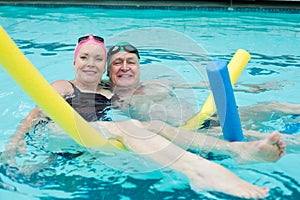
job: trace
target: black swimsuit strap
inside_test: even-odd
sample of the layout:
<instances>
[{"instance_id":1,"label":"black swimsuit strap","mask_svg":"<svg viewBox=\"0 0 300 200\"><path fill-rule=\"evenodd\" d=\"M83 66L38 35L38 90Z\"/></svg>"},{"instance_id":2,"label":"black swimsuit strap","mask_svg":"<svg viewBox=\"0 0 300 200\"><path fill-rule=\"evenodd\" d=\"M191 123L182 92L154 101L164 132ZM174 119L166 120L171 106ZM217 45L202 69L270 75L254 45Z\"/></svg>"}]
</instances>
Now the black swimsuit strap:
<instances>
[{"instance_id":1,"label":"black swimsuit strap","mask_svg":"<svg viewBox=\"0 0 300 200\"><path fill-rule=\"evenodd\" d=\"M82 117L88 121L95 121L99 120L106 121L111 121L111 119L107 114L110 109L111 104L111 100L106 97L103 95L98 93L94 93L82 92L77 88L75 84L69 81L69 82L72 86L74 90L73 94L68 98L66 100Z\"/></svg>"},{"instance_id":2,"label":"black swimsuit strap","mask_svg":"<svg viewBox=\"0 0 300 200\"><path fill-rule=\"evenodd\" d=\"M78 87L74 86L76 85L70 81L68 81L72 86L74 90L75 95L77 93L85 93L81 91L80 91ZM98 84L104 88L102 89L110 89L110 86L106 83L102 82ZM97 94L99 93L94 93Z\"/></svg>"},{"instance_id":3,"label":"black swimsuit strap","mask_svg":"<svg viewBox=\"0 0 300 200\"><path fill-rule=\"evenodd\" d=\"M67 81L72 85L74 92L72 93L76 94L79 93L83 93L75 86L76 85L71 82L71 81Z\"/></svg>"}]
</instances>

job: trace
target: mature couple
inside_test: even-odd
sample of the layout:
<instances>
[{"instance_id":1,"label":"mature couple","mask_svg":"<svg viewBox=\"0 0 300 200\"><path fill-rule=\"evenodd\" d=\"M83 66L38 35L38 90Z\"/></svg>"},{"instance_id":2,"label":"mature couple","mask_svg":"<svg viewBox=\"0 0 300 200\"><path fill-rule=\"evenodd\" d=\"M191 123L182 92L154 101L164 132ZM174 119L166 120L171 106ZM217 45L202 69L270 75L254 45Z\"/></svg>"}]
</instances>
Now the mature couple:
<instances>
[{"instance_id":1,"label":"mature couple","mask_svg":"<svg viewBox=\"0 0 300 200\"><path fill-rule=\"evenodd\" d=\"M111 103L122 108L135 105L131 101L133 96L138 98L146 97L149 101L151 96L156 96L155 91L163 93L164 87L154 89L155 85L140 83L140 75L139 54L135 47L127 43L118 43L107 52L103 38L92 35L87 35L78 39L78 43L74 53L74 63L75 77L72 81L59 80L52 83L53 88L88 121L96 121L97 125L110 133L106 137L117 137L124 143L129 150L145 156L160 164L182 172L189 178L191 186L195 191L208 190L214 190L241 197L250 198L262 198L268 195L268 189L258 187L244 181L220 165L200 157L186 150L189 149L207 149L231 156L241 162L255 162L259 161L270 162L276 161L285 154L285 145L278 132L271 133L266 139L249 142L229 142L194 132L183 130L173 127L162 121L151 121L143 122L133 119L117 122L111 122L108 114ZM6 156L14 156L17 152L24 153L25 146L24 135L45 115L36 106L20 124L16 132L11 138L5 152L2 153L2 159ZM101 78L106 69L106 63L111 85L109 89L101 83Z\"/></svg>"}]
</instances>

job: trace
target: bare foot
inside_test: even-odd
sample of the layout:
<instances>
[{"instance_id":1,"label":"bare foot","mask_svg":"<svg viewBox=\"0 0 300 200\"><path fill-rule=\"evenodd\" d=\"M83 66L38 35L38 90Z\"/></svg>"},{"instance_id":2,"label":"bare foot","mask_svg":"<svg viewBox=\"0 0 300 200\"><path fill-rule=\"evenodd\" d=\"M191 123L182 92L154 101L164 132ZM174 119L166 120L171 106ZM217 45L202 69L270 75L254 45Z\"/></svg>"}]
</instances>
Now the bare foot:
<instances>
[{"instance_id":1,"label":"bare foot","mask_svg":"<svg viewBox=\"0 0 300 200\"><path fill-rule=\"evenodd\" d=\"M285 155L286 151L286 145L281 138L279 132L274 132L266 138L258 141L244 142L237 142L231 143L233 149L234 148L238 154L235 158L238 163L264 162L274 162L278 160L283 156Z\"/></svg>"},{"instance_id":2,"label":"bare foot","mask_svg":"<svg viewBox=\"0 0 300 200\"><path fill-rule=\"evenodd\" d=\"M185 173L189 178L192 189L199 192L204 190L209 191L217 191L225 193L231 195L243 198L256 198L254 199L264 198L268 195L269 189L265 188L261 188L245 181L241 179L225 168L217 163L211 162L200 157L193 158L194 161L193 164L189 163L189 169L185 168Z\"/></svg>"}]
</instances>

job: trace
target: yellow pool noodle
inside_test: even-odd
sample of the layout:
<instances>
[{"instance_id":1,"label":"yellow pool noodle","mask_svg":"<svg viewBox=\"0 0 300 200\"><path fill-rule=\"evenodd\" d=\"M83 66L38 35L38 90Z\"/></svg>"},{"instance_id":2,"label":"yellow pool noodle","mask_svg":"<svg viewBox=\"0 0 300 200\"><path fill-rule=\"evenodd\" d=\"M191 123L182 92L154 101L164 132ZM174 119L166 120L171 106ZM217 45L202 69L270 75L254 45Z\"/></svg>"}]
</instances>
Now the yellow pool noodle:
<instances>
[{"instance_id":1,"label":"yellow pool noodle","mask_svg":"<svg viewBox=\"0 0 300 200\"><path fill-rule=\"evenodd\" d=\"M76 112L54 89L43 77L24 55L2 27L0 25L0 64L18 85L22 88L45 113L78 143L83 146L90 147L118 148L125 149L124 145L119 140L108 140L105 138Z\"/></svg>"},{"instance_id":2,"label":"yellow pool noodle","mask_svg":"<svg viewBox=\"0 0 300 200\"><path fill-rule=\"evenodd\" d=\"M190 119L187 121L185 125L179 127L186 130L195 130L202 127L205 120L209 119L216 111L216 108L213 97L212 92L210 94L203 105L199 113L195 115ZM234 85L250 59L250 54L246 51L242 49L238 49L232 58L228 65L228 69L231 81L231 84Z\"/></svg>"}]
</instances>

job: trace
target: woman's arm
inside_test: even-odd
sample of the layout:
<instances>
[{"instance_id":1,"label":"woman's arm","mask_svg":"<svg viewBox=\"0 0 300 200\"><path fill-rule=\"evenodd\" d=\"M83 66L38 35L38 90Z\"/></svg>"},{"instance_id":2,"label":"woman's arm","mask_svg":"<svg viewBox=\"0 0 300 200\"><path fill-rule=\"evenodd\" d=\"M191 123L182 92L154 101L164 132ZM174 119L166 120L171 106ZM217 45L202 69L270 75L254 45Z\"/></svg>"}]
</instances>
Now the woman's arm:
<instances>
[{"instance_id":1,"label":"woman's arm","mask_svg":"<svg viewBox=\"0 0 300 200\"><path fill-rule=\"evenodd\" d=\"M39 107L36 107L28 114L26 118L22 120L18 126L16 131L15 132L10 138L8 143L1 155L1 160L10 163L12 166L14 163L14 158L13 158L17 153L18 152L22 154L26 153L25 148L26 150L26 143L24 139L24 135L36 124L38 123L43 115Z\"/></svg>"},{"instance_id":2,"label":"woman's arm","mask_svg":"<svg viewBox=\"0 0 300 200\"><path fill-rule=\"evenodd\" d=\"M14 161L13 157L18 153L18 152L22 154L26 153L25 148L26 150L26 143L24 139L24 135L28 132L29 132L32 127L38 123L41 119L46 117L46 116L41 110L39 107L35 107L26 117L26 118L21 121L17 128L15 132L10 138L8 143L1 155L1 159L0 160L2 160L6 162L11 162L12 165ZM72 89L70 85L67 81L61 80L52 83L52 87L61 95L63 96Z\"/></svg>"}]
</instances>

